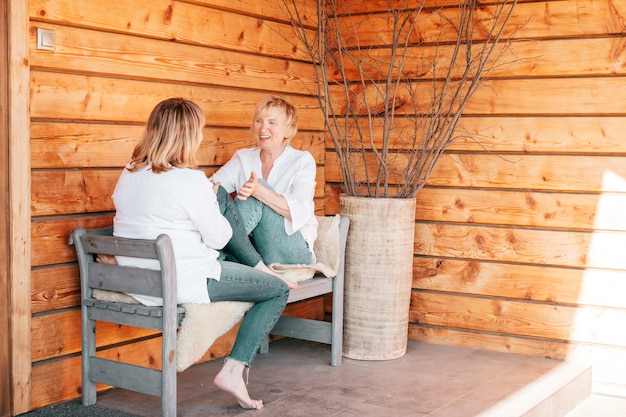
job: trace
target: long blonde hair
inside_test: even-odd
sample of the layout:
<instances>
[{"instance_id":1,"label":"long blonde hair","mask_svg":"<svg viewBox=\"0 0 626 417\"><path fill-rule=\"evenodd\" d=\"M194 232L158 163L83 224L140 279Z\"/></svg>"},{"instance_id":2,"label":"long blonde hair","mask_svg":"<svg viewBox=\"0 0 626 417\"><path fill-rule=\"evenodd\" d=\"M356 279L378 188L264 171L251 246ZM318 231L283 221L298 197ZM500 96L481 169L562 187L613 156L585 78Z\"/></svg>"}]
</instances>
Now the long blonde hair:
<instances>
[{"instance_id":1,"label":"long blonde hair","mask_svg":"<svg viewBox=\"0 0 626 417\"><path fill-rule=\"evenodd\" d=\"M254 130L254 121L258 119L263 118L268 115L272 108L277 108L284 114L285 118L284 122L286 135L285 139L287 144L291 142L291 141L298 131L298 114L295 106L284 98L279 96L268 96L259 102L256 106L252 121L251 130Z\"/></svg>"},{"instance_id":2,"label":"long blonde hair","mask_svg":"<svg viewBox=\"0 0 626 417\"><path fill-rule=\"evenodd\" d=\"M129 171L136 171L150 164L153 172L157 173L169 171L172 167L185 168L197 168L196 153L200 143L200 136L205 123L205 117L200 107L193 102L182 98L169 98L161 102L152 110L141 137L133 152Z\"/></svg>"}]
</instances>

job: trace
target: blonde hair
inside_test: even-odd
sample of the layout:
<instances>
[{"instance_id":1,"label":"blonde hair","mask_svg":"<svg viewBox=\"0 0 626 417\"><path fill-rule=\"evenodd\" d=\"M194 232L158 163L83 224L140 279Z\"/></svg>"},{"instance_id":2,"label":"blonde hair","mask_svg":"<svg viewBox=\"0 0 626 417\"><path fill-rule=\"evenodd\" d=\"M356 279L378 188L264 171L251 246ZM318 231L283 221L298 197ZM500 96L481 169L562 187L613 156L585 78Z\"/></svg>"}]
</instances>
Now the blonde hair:
<instances>
[{"instance_id":1,"label":"blonde hair","mask_svg":"<svg viewBox=\"0 0 626 417\"><path fill-rule=\"evenodd\" d=\"M205 123L205 117L200 107L193 102L182 98L169 98L161 102L152 110L141 137L133 152L129 171L136 171L150 164L154 173L166 172L173 167L182 168L197 168L196 153L200 143L199 138Z\"/></svg>"},{"instance_id":2,"label":"blonde hair","mask_svg":"<svg viewBox=\"0 0 626 417\"><path fill-rule=\"evenodd\" d=\"M257 104L254 114L251 130L253 129L255 120L266 117L273 108L277 108L284 114L285 118L284 122L286 135L285 139L290 142L296 134L298 130L298 115L296 107L284 98L279 96L268 96Z\"/></svg>"}]
</instances>

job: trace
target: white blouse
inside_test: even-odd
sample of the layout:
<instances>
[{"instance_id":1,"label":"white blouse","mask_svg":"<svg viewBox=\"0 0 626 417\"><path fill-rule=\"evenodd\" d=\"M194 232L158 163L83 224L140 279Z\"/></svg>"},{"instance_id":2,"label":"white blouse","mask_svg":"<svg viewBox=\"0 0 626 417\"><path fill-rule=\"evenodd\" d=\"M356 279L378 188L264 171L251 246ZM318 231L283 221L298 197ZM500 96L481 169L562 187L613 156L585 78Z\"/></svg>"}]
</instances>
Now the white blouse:
<instances>
[{"instance_id":1,"label":"white blouse","mask_svg":"<svg viewBox=\"0 0 626 417\"><path fill-rule=\"evenodd\" d=\"M212 184L204 173L198 170L173 168L169 171L156 174L147 167L137 172L123 171L116 186L113 196L116 212L114 220L114 235L122 237L153 239L163 233L170 236L175 254L177 275L177 302L206 303L210 301L207 289L207 278L220 279L221 268L217 260L219 249L223 248L232 236L232 230L226 218L222 217ZM157 261L118 257L118 264L157 268ZM145 305L162 305L162 299L154 297L134 296Z\"/></svg>"},{"instance_id":2,"label":"white blouse","mask_svg":"<svg viewBox=\"0 0 626 417\"><path fill-rule=\"evenodd\" d=\"M284 219L285 232L289 235L299 231L307 242L312 254L312 250L317 234L317 220L315 216L314 198L316 182L316 164L312 155L306 151L297 150L288 145L284 151L275 161L268 177L263 179L277 192L286 198L291 214L292 220ZM212 176L212 180L219 183L230 193L236 191L246 183L253 171L262 179L262 165L260 155L260 148L250 148L237 151L229 161Z\"/></svg>"}]
</instances>

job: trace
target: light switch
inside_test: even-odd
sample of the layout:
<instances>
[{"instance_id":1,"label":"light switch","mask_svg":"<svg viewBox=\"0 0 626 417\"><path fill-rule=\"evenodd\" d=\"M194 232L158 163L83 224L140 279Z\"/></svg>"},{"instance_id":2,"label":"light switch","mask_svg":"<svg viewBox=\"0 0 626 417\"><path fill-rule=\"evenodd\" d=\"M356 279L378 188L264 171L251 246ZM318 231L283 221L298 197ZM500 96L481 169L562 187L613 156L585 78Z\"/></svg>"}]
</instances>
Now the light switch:
<instances>
[{"instance_id":1,"label":"light switch","mask_svg":"<svg viewBox=\"0 0 626 417\"><path fill-rule=\"evenodd\" d=\"M37 49L54 51L55 47L55 34L54 30L47 29L41 28L37 28Z\"/></svg>"}]
</instances>

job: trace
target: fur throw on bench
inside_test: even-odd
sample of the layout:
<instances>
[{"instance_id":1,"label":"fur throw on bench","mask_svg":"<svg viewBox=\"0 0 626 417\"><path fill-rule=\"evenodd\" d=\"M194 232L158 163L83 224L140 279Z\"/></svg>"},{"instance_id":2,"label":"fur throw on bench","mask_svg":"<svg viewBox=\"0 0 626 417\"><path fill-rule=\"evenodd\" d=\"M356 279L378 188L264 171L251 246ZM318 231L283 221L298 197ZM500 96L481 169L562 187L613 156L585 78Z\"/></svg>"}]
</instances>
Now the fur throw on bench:
<instances>
[{"instance_id":1,"label":"fur throw on bench","mask_svg":"<svg viewBox=\"0 0 626 417\"><path fill-rule=\"evenodd\" d=\"M246 302L224 301L204 304L192 303L185 303L181 305L185 310L185 315L177 334L177 371L181 372L197 362L213 344L217 339L226 333L241 320L244 315L253 304ZM93 289L93 297L101 301L110 302L118 302L132 304L140 304L137 300L127 294L110 291Z\"/></svg>"},{"instance_id":2,"label":"fur throw on bench","mask_svg":"<svg viewBox=\"0 0 626 417\"><path fill-rule=\"evenodd\" d=\"M244 315L254 303L230 301L224 301L205 304L183 303L182 307L186 310L185 315L177 334L177 371L181 372L197 362L207 351L217 339L226 333L241 320ZM311 279L318 271L328 277L335 277L339 268L340 256L340 244L339 229L340 216L318 216L318 236L314 247L317 263L313 265L295 265L271 264L270 268L282 274L287 278L295 282ZM139 304L136 300L126 294L109 291L93 289L93 298L103 301Z\"/></svg>"},{"instance_id":3,"label":"fur throw on bench","mask_svg":"<svg viewBox=\"0 0 626 417\"><path fill-rule=\"evenodd\" d=\"M213 344L215 340L226 333L241 320L246 312L252 307L253 303L232 301L223 301L204 304L198 304L186 303L182 305L185 309L186 313L177 335L177 371L181 372L197 362Z\"/></svg>"},{"instance_id":4,"label":"fur throw on bench","mask_svg":"<svg viewBox=\"0 0 626 417\"><path fill-rule=\"evenodd\" d=\"M340 215L333 216L317 216L318 224L318 235L314 245L314 250L316 261L316 265L288 264L283 264L275 263L268 265L272 270L279 273L293 282L297 282L312 278L318 272L327 277L332 277L336 276L339 268L340 258L340 238L339 231Z\"/></svg>"}]
</instances>

